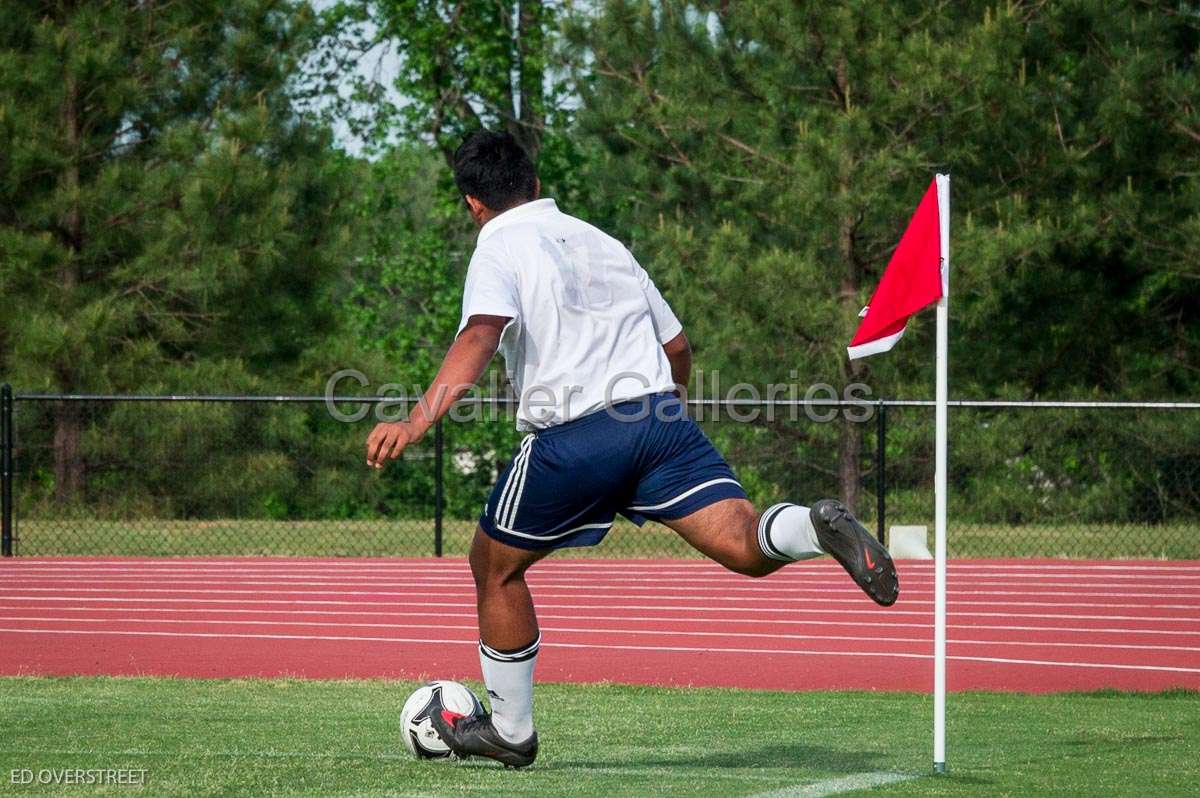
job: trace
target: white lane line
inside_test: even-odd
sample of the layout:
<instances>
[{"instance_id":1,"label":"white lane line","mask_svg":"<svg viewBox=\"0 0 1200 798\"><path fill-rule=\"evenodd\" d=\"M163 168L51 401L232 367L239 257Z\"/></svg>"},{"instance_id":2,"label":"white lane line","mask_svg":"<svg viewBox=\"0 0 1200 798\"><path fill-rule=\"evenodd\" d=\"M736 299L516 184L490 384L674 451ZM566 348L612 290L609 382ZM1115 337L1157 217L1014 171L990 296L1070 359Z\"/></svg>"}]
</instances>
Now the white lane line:
<instances>
[{"instance_id":1,"label":"white lane line","mask_svg":"<svg viewBox=\"0 0 1200 798\"><path fill-rule=\"evenodd\" d=\"M358 628L461 630L475 631L478 624L448 624L439 622L429 623L406 623L301 621L208 619L112 618L64 618L37 616L0 616L0 621L21 622L132 624L168 624L232 626L264 626ZM542 631L572 634L639 635L697 637L744 638L774 640L810 640L863 642L862 635L827 635L784 633L658 629L587 628L555 626L541 626ZM977 640L956 638L948 640L950 644L967 645L1049 647L1136 650L1170 652L1200 652L1200 646L1185 646L1051 641L1047 642L1012 640ZM932 645L932 637L899 637L872 635L871 642Z\"/></svg>"},{"instance_id":2,"label":"white lane line","mask_svg":"<svg viewBox=\"0 0 1200 798\"><path fill-rule=\"evenodd\" d=\"M233 568L132 568L86 569L26 567L0 562L0 577L38 576L48 579L78 577L127 578L177 576L214 576L240 578L322 578L367 580L380 579L413 579L460 580L471 576L466 564L451 569L423 568L408 570L381 569ZM650 581L661 578L684 582L744 582L753 580L714 565L702 569L690 568L679 570L666 566L651 573L639 568L609 568L593 570L570 570L558 567L555 562L542 561L528 574L532 577L557 578L591 576L604 581ZM1138 581L1153 583L1161 580L1200 581L1200 574L1136 573L1122 574L1076 569L1068 573L1024 573L1003 571L961 574L976 581L1020 579L1034 584L1053 579L1073 580ZM842 575L842 568L808 561L761 578L762 582L825 580ZM901 560L897 569L915 580L932 580L933 572L924 569L915 570Z\"/></svg>"},{"instance_id":3,"label":"white lane line","mask_svg":"<svg viewBox=\"0 0 1200 798\"><path fill-rule=\"evenodd\" d=\"M230 557L180 556L148 557L87 557L70 559L66 557L33 556L16 558L13 562L35 565L58 566L119 567L169 565L189 566L204 565L299 566L372 567L393 567L458 566L466 562L465 555L439 558L423 557L356 556L350 557L303 557L247 555ZM1079 558L1042 558L1022 559L1000 558L952 558L947 563L954 568L1019 568L1035 570L1087 567L1115 570L1143 570L1186 569L1200 571L1200 560L1134 559L1103 560ZM700 556L677 556L651 558L615 557L564 558L552 561L556 566L573 568L635 566L651 568L667 563L680 567L715 568L712 562ZM934 568L931 560L904 560L913 567Z\"/></svg>"},{"instance_id":4,"label":"white lane line","mask_svg":"<svg viewBox=\"0 0 1200 798\"><path fill-rule=\"evenodd\" d=\"M22 634L201 638L330 641L344 641L477 646L479 641L474 637L468 640L340 635L295 635L291 634L179 632L140 630L63 630L32 628L0 628L0 633ZM655 646L555 642L543 642L542 647L652 652L719 653L811 656L876 657L932 660L933 655L906 652L849 651L843 650L822 651L787 649L763 649L735 647ZM1168 666L1094 663L1090 662L1041 660L955 655L947 655L949 660L1056 667L1070 667L1111 670L1126 670L1200 674L1200 669Z\"/></svg>"},{"instance_id":5,"label":"white lane line","mask_svg":"<svg viewBox=\"0 0 1200 798\"><path fill-rule=\"evenodd\" d=\"M870 789L916 779L917 775L882 771L880 772L860 773L847 776L828 779L812 783L795 785L752 794L749 798L824 798L849 792Z\"/></svg>"},{"instance_id":6,"label":"white lane line","mask_svg":"<svg viewBox=\"0 0 1200 798\"><path fill-rule=\"evenodd\" d=\"M465 589L473 590L473 582L466 578L449 581L437 581L427 578L413 580L382 582L377 581L241 579L128 578L112 579L65 577L39 577L35 578L3 580L5 584L18 588L49 590L57 588L36 586L49 582L61 581L66 584L57 589L80 590L82 585L103 585L105 590L123 590L118 584L151 585L157 584L238 587L333 587ZM825 586L815 584L802 586L733 584L727 585L680 584L663 580L636 580L650 584L634 586L619 584L569 583L554 583L544 578L527 580L533 588L546 589L601 591L662 590L713 591L778 595L782 593L827 593L831 587L850 589L845 578L830 582ZM970 588L950 590L950 595L968 595L978 600L993 596L1056 597L1079 597L1081 590L1063 591L1033 589L1011 590L979 590L983 583L973 582ZM1168 592L1101 592L1089 589L1084 592L1087 597L1197 599L1200 610L1200 587L1175 589ZM905 588L905 595L932 595L933 590ZM987 584L1008 587L1014 587L1004 582ZM1052 586L1038 584L1038 588Z\"/></svg>"},{"instance_id":7,"label":"white lane line","mask_svg":"<svg viewBox=\"0 0 1200 798\"><path fill-rule=\"evenodd\" d=\"M150 598L78 596L67 597L10 595L5 597L10 600L49 601L70 601L85 600L95 602L126 603L178 603L201 604L278 605L315 605L359 607L366 606L409 606L463 608L475 608L474 602L413 602L346 600L270 599L179 598L163 597ZM928 618L932 613L928 610L898 610L893 607L883 610L873 605L859 609L823 608L717 607L668 605L616 604L603 605L587 604L566 604L539 602L539 609L580 610L635 610L748 613L781 612L793 615L812 614L829 615L833 614L866 616L877 622L882 611L889 618L900 615ZM1197 623L1192 617L1056 613L979 612L967 609L954 609L955 616L981 617L1123 621L1182 623Z\"/></svg>"},{"instance_id":8,"label":"white lane line","mask_svg":"<svg viewBox=\"0 0 1200 798\"><path fill-rule=\"evenodd\" d=\"M297 580L324 578L370 583L383 580L456 584L470 584L469 573L465 567L442 573L432 573L423 569L417 573L394 573L364 574L341 571L214 569L111 569L80 571L0 566L0 581L6 582L30 579L71 580L83 577L85 582L113 578L119 581L137 581L179 576L219 576L222 582L258 578ZM1014 580L1034 580L1028 587L1091 587L1100 578L1106 582L1106 589L1139 588L1164 588L1164 580L1185 581L1179 589L1200 589L1200 576L1169 574L1153 575L1073 573L1066 574L1026 574L1004 573L971 575L972 585L1017 587L1021 583ZM747 583L749 579L722 570L703 574L677 575L661 572L653 576L636 576L622 570L591 575L595 582L619 584L645 583L732 585ZM846 579L842 571L808 566L787 569L762 580L759 584L771 586L783 583L809 585L838 584ZM577 577L579 573L556 573L555 569L544 567L529 573L530 580L550 580ZM900 565L901 577L920 586L932 585L932 573L914 573L906 566ZM1133 584L1113 584L1112 580L1128 580ZM1077 581L1045 581L1049 579Z\"/></svg>"},{"instance_id":9,"label":"white lane line","mask_svg":"<svg viewBox=\"0 0 1200 798\"><path fill-rule=\"evenodd\" d=\"M1036 572L1063 570L1068 571L1093 570L1109 572L1116 571L1147 572L1200 572L1200 560L1179 560L1163 561L1157 564L1142 564L1114 562L1102 562L1091 560L1063 560L1053 563L1039 563L996 561L960 561L956 562L952 560L948 566L957 570L983 570L987 569L1016 570L1026 570ZM932 560L904 560L909 568L931 570L935 567Z\"/></svg>"},{"instance_id":10,"label":"white lane line","mask_svg":"<svg viewBox=\"0 0 1200 798\"><path fill-rule=\"evenodd\" d=\"M0 584L13 588L32 586L69 588L73 586L142 586L163 584L176 585L208 585L235 588L243 586L275 586L282 587L329 586L371 588L405 587L450 590L474 590L470 577L415 577L409 580L390 577L347 577L320 579L287 576L251 578L185 578L157 575L132 577L74 576L0 578ZM731 580L617 579L564 581L564 576L530 575L527 580L531 586L548 589L568 589L601 591L666 590L777 594L825 592L849 587L850 581L841 573L824 580L743 579ZM969 586L951 585L950 593L977 596L1102 596L1107 597L1200 599L1200 585L1132 584L1108 585L1098 590L1093 583L1040 582L1027 585L1006 581L984 582L972 581ZM906 594L931 594L932 581L918 582L901 575L901 582Z\"/></svg>"},{"instance_id":11,"label":"white lane line","mask_svg":"<svg viewBox=\"0 0 1200 798\"><path fill-rule=\"evenodd\" d=\"M21 572L45 574L167 574L171 573L284 575L288 574L372 577L394 575L402 578L422 574L451 576L470 572L466 560L430 558L419 562L397 564L379 560L344 563L335 559L317 563L264 561L248 558L240 564L192 563L166 559L153 561L73 566L33 563L23 558L0 560L0 572ZM991 565L969 566L950 561L947 569L980 578L1094 578L1097 573L1108 579L1148 579L1163 578L1200 579L1200 566L1176 565L1153 569L1139 568L1110 570L1111 566L1083 563L1030 570L1020 565ZM668 574L683 578L744 578L708 560L698 559L694 561L679 558L654 564L631 560L588 561L582 562L559 559L543 560L531 574L547 572L650 575ZM838 574L841 569L834 560L821 558L798 563L772 577ZM926 561L900 560L896 564L905 572L921 577L932 577L932 565Z\"/></svg>"},{"instance_id":12,"label":"white lane line","mask_svg":"<svg viewBox=\"0 0 1200 798\"><path fill-rule=\"evenodd\" d=\"M22 587L23 591L53 593L110 593L127 594L221 595L244 594L254 596L299 594L309 596L385 596L409 598L439 597L444 595L444 591L401 590L397 591L375 590L266 590L146 588L80 588L72 587L54 588ZM611 597L597 597L601 600L616 599L654 599L674 601L721 602L770 602L775 605L782 603L861 604L865 599L847 587L847 598L810 597L663 595L655 592L644 593L627 593ZM1111 602L1056 602L988 600L988 606L1033 607L1077 607L1084 608L1200 610L1200 604L1115 603ZM574 598L571 594L559 595L541 592L538 598ZM932 600L906 600L905 605L933 605ZM950 604L971 604L980 602L965 600L952 600ZM588 591L588 586L570 586L569 590ZM208 599L191 599L195 601L204 601ZM758 607L746 607L752 611Z\"/></svg>"},{"instance_id":13,"label":"white lane line","mask_svg":"<svg viewBox=\"0 0 1200 798\"><path fill-rule=\"evenodd\" d=\"M186 569L178 568L73 570L69 569L46 571L0 562L0 581L34 576L67 578L82 577L113 578L193 576L217 576L223 578L321 578L375 580L384 579L455 581L470 579L465 564L452 569L423 567L410 570L380 569ZM971 573L950 569L951 576L978 583L1037 586L1043 584L1092 586L1099 583L1109 588L1130 586L1165 587L1167 582L1191 589L1200 584L1200 573L1115 573L1084 569L1061 572L1023 573L1009 570ZM569 569L553 564L531 570L530 579L569 579L586 578L603 582L670 581L685 583L731 584L749 580L716 567L674 569L668 566L657 569L626 568ZM845 578L839 566L801 565L784 570L764 579L764 584L787 582L806 583L823 583ZM902 577L918 584L932 582L933 572L926 569L916 570L902 562L898 569Z\"/></svg>"},{"instance_id":14,"label":"white lane line","mask_svg":"<svg viewBox=\"0 0 1200 798\"><path fill-rule=\"evenodd\" d=\"M307 615L338 617L404 617L477 619L476 612L447 612L431 613L427 611L312 610L271 609L150 607L26 606L0 605L0 611L31 611L38 610L86 612L127 613L132 609L144 613L184 613L278 615L292 616ZM854 622L811 619L711 618L657 616L600 615L574 613L562 615L539 612L538 618L556 620L578 620L679 623L699 623L707 625L739 624L853 627ZM947 623L949 629L1020 631L1050 633L1090 633L1110 635L1160 635L1200 637L1200 626L1194 631L1112 627L1078 627L1054 625L1042 626L992 624L961 624ZM929 623L911 623L889 620L887 628L913 628L926 630L930 628Z\"/></svg>"},{"instance_id":15,"label":"white lane line","mask_svg":"<svg viewBox=\"0 0 1200 798\"><path fill-rule=\"evenodd\" d=\"M0 575L0 586L12 589L26 586L61 587L68 588L72 585L99 586L209 585L233 588L244 586L310 587L315 586L355 587L364 589L402 587L453 590L473 589L474 585L469 574L447 577L422 575L409 578L394 576L389 577L266 575L249 577L205 575L143 575L134 577L110 575L73 576ZM722 579L622 578L569 575L528 574L526 579L531 586L604 591L633 590L670 590L776 594L781 593L805 593L842 589L852 584L844 571L819 579L788 579L772 577L754 580L748 578ZM1200 579L1193 583L1168 583L1155 580L1109 584L1096 579L1081 582L1041 581L1025 583L1011 580L982 581L951 578L950 592L978 596L1001 595L1020 595L1142 597L1200 599ZM933 579L915 579L901 572L899 576L903 588L909 593L932 594Z\"/></svg>"},{"instance_id":16,"label":"white lane line","mask_svg":"<svg viewBox=\"0 0 1200 798\"><path fill-rule=\"evenodd\" d=\"M232 592L238 587L341 587L439 589L453 588L474 589L474 583L467 580L446 583L423 580L398 582L365 582L277 580L183 580L177 578L146 580L81 580L77 578L57 577L66 583L58 587L37 587L47 582L47 578L31 578L27 580L9 580L5 582L14 588L36 590L71 590L98 589L137 592L140 588L120 588L117 584L173 584L177 586L220 586ZM530 578L528 586L546 590L586 590L590 592L622 592L651 589L656 593L672 590L689 593L711 590L722 593L766 593L774 596L783 593L805 593L828 594L830 587L845 589L848 594L852 592L844 577L826 587L811 584L801 587L732 585L728 586L680 586L662 583L633 587L622 584L556 583ZM985 600L986 596L1076 596L1085 595L1089 598L1128 599L1197 599L1196 609L1200 610L1200 588L1182 588L1163 593L1100 593L1087 590L980 590L977 582L969 589L949 590L949 595L969 595L978 601ZM905 595L932 595L932 590L905 588ZM263 593L286 593L300 590L263 590ZM101 588L84 588L90 584L100 584ZM189 588L180 588L179 592L194 592Z\"/></svg>"}]
</instances>

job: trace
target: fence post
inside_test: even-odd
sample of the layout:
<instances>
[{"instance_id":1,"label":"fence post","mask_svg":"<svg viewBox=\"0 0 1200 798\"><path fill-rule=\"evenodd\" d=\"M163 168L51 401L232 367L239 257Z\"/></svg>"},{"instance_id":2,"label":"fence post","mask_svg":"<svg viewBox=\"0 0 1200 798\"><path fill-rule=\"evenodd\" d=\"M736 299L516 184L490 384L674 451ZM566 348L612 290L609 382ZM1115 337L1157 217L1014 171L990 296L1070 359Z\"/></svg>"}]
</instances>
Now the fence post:
<instances>
[{"instance_id":1,"label":"fence post","mask_svg":"<svg viewBox=\"0 0 1200 798\"><path fill-rule=\"evenodd\" d=\"M435 458L435 508L434 531L434 557L443 557L443 526L444 504L444 449L443 422L439 419L435 424L434 436Z\"/></svg>"},{"instance_id":2,"label":"fence post","mask_svg":"<svg viewBox=\"0 0 1200 798\"><path fill-rule=\"evenodd\" d=\"M885 544L886 476L886 424L887 406L881 398L877 404L877 449L876 454L877 538L881 544Z\"/></svg>"},{"instance_id":3,"label":"fence post","mask_svg":"<svg viewBox=\"0 0 1200 798\"><path fill-rule=\"evenodd\" d=\"M0 458L0 526L0 556L9 557L13 556L13 495L12 488L13 466L13 394L11 385L5 383L0 389Z\"/></svg>"}]
</instances>

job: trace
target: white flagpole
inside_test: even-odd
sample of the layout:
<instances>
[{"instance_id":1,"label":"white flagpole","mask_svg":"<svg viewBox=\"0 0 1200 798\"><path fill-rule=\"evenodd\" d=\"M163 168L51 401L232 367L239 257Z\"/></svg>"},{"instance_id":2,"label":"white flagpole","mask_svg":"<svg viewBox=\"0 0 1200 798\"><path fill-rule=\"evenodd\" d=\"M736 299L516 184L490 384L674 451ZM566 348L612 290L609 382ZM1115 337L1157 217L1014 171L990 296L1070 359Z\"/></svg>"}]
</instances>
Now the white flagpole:
<instances>
[{"instance_id":1,"label":"white flagpole","mask_svg":"<svg viewBox=\"0 0 1200 798\"><path fill-rule=\"evenodd\" d=\"M948 311L950 262L949 227L950 193L949 176L938 174L936 178L940 231L942 295L936 307L935 486L935 620L934 649L934 773L944 773L946 768L945 743L946 677L946 619L947 597L946 562L947 534L947 447L948 357Z\"/></svg>"}]
</instances>

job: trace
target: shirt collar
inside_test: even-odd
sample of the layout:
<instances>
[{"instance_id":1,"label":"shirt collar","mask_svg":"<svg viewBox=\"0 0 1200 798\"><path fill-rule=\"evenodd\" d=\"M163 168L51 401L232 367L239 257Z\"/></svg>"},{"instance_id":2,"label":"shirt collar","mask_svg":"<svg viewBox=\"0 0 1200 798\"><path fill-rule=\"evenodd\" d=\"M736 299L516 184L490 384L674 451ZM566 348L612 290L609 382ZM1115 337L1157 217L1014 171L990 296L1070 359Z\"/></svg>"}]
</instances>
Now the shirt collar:
<instances>
[{"instance_id":1,"label":"shirt collar","mask_svg":"<svg viewBox=\"0 0 1200 798\"><path fill-rule=\"evenodd\" d=\"M558 210L554 198L545 198L527 202L509 209L494 217L483 225L479 233L477 243L481 243L496 232L506 226L520 222L539 214Z\"/></svg>"}]
</instances>

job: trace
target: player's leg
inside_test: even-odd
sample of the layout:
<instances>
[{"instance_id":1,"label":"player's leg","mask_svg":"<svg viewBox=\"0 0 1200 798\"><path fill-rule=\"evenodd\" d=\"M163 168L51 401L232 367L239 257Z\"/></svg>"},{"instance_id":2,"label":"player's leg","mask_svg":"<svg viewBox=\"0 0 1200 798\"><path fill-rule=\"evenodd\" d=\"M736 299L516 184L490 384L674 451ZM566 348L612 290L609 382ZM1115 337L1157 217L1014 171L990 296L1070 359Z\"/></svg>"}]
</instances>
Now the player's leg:
<instances>
[{"instance_id":1,"label":"player's leg","mask_svg":"<svg viewBox=\"0 0 1200 798\"><path fill-rule=\"evenodd\" d=\"M775 505L760 515L747 499L726 497L680 518L662 519L663 523L675 531L697 550L729 569L742 574L755 577L768 575L790 562L820 556L825 553L821 548L807 509L796 505Z\"/></svg>"},{"instance_id":2,"label":"player's leg","mask_svg":"<svg viewBox=\"0 0 1200 798\"><path fill-rule=\"evenodd\" d=\"M489 757L512 766L527 766L535 760L539 744L532 717L533 678L540 640L533 602L524 576L529 567L559 547L598 544L611 526L617 509L608 494L623 484L621 474L598 471L592 461L619 461L612 453L596 452L597 441L618 450L622 442L596 430L596 419L583 420L525 437L518 451L497 482L482 513L468 558L476 585L480 638L480 662L492 712L484 716L463 718L431 713L431 723L456 754Z\"/></svg>"},{"instance_id":3,"label":"player's leg","mask_svg":"<svg viewBox=\"0 0 1200 798\"><path fill-rule=\"evenodd\" d=\"M704 506L682 517L660 519L700 552L733 571L751 576L764 576L791 562L831 553L871 599L887 607L896 601L899 590L895 567L888 552L857 520L842 503L831 499L819 500L812 508L786 503L773 505L759 515L747 499L725 498Z\"/></svg>"},{"instance_id":4,"label":"player's leg","mask_svg":"<svg viewBox=\"0 0 1200 798\"><path fill-rule=\"evenodd\" d=\"M509 766L523 767L533 763L538 753L538 740L533 724L533 675L540 643L534 606L525 578L525 572L534 563L549 553L549 549L533 551L512 547L494 539L479 528L473 540L469 560L476 587L480 638L479 648L481 668L491 707L491 713L472 717L462 717L436 706L430 717L431 723L451 749L461 756L477 755L495 759Z\"/></svg>"},{"instance_id":5,"label":"player's leg","mask_svg":"<svg viewBox=\"0 0 1200 798\"><path fill-rule=\"evenodd\" d=\"M540 640L533 601L525 579L525 572L532 564L548 554L550 550L532 551L519 549L503 544L477 529L468 558L475 582L480 636L480 657L482 673L491 704L495 729L508 741L518 743L529 739L534 732L532 710L533 676Z\"/></svg>"},{"instance_id":6,"label":"player's leg","mask_svg":"<svg viewBox=\"0 0 1200 798\"><path fill-rule=\"evenodd\" d=\"M662 519L663 523L675 531L690 545L709 558L738 573L755 577L764 576L781 568L786 563L767 557L762 551L753 532L759 516L750 501L740 498L728 498L714 502L682 518L674 519Z\"/></svg>"},{"instance_id":7,"label":"player's leg","mask_svg":"<svg viewBox=\"0 0 1200 798\"><path fill-rule=\"evenodd\" d=\"M684 406L676 397L662 396L651 399L654 411L639 429L642 454L635 493L626 512L636 519L647 518L665 523L701 552L735 572L762 577L789 563L830 553L873 600L886 606L895 602L899 589L894 565L886 549L874 539L842 503L831 499L818 500L812 507L780 502L757 514L731 469L693 420L686 416Z\"/></svg>"}]
</instances>

